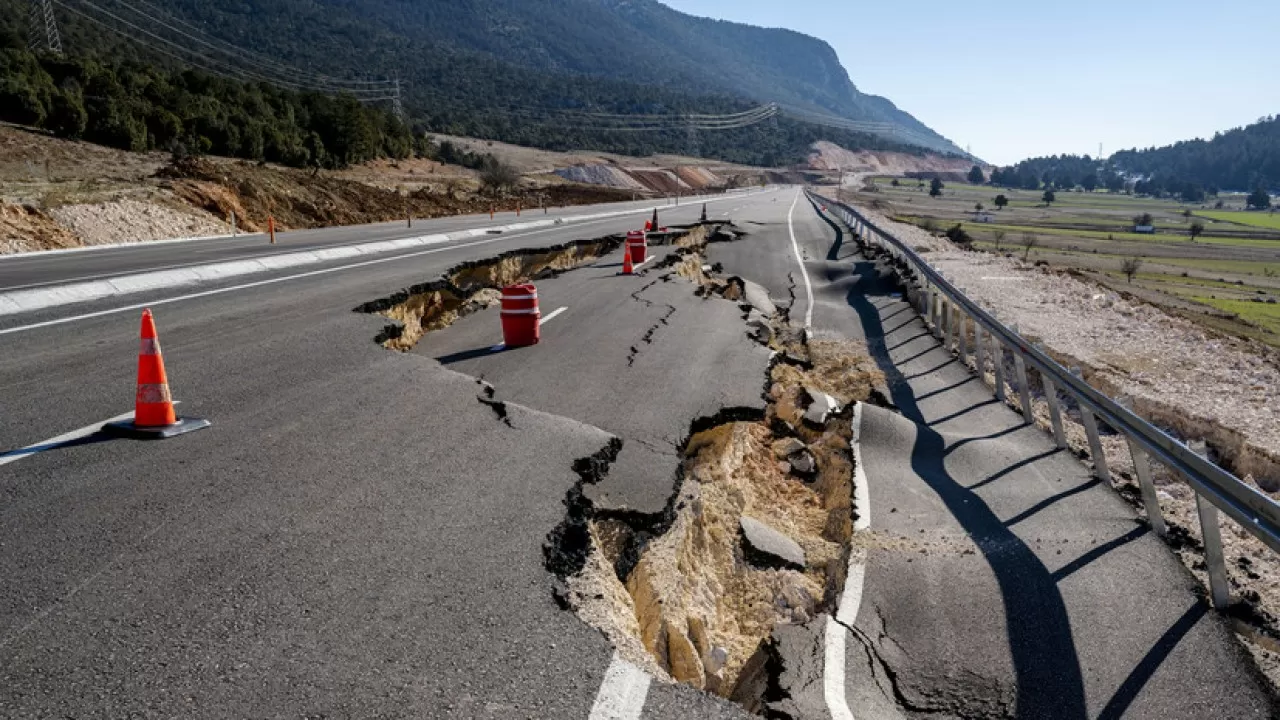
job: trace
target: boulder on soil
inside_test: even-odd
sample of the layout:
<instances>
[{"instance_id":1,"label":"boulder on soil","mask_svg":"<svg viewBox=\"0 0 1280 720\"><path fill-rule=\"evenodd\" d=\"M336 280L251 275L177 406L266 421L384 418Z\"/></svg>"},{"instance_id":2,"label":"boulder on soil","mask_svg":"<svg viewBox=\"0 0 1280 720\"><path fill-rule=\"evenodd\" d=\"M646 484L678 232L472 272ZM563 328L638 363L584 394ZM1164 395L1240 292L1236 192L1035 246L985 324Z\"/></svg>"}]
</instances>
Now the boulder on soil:
<instances>
[{"instance_id":1,"label":"boulder on soil","mask_svg":"<svg viewBox=\"0 0 1280 720\"><path fill-rule=\"evenodd\" d=\"M793 473L802 477L808 478L813 476L817 470L815 457L807 450L802 450L789 457L790 468Z\"/></svg>"},{"instance_id":2,"label":"boulder on soil","mask_svg":"<svg viewBox=\"0 0 1280 720\"><path fill-rule=\"evenodd\" d=\"M772 444L771 449L775 456L780 459L787 458L790 456L807 449L805 443L797 438L791 437L787 437L776 441Z\"/></svg>"}]
</instances>

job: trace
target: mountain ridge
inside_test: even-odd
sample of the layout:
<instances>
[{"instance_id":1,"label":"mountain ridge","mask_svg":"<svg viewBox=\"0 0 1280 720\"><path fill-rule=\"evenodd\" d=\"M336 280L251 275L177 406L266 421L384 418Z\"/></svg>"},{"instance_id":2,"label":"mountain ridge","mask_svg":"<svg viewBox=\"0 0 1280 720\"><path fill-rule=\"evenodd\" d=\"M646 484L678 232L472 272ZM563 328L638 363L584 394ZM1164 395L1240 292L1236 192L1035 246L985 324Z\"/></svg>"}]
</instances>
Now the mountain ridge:
<instances>
[{"instance_id":1,"label":"mountain ridge","mask_svg":"<svg viewBox=\"0 0 1280 720\"><path fill-rule=\"evenodd\" d=\"M684 93L733 96L761 103L774 102L858 122L889 123L919 138L933 150L960 153L961 149L885 98L860 92L828 42L791 30L767 28L685 14L654 0L435 0L429 4L412 0L256 0L246 3L175 0L168 7L180 17L197 20L212 33L233 41L272 49L282 35L327 35L360 56L367 68L388 75L397 70L397 56L413 58L432 68L434 78L409 68L405 74L413 97L436 95L428 84L447 85L448 60L475 65L492 63L562 75L636 83ZM333 59L304 49L275 47L273 52L285 60L334 69Z\"/></svg>"}]
</instances>

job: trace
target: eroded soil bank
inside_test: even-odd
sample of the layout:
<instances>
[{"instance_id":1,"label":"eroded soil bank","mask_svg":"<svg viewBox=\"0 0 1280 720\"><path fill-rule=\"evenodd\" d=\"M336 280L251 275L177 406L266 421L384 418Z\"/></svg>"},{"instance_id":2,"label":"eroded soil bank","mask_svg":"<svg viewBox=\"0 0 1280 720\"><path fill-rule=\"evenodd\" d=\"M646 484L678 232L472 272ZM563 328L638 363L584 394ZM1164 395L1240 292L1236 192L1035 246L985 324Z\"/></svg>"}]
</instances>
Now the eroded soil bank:
<instances>
[{"instance_id":1,"label":"eroded soil bank","mask_svg":"<svg viewBox=\"0 0 1280 720\"><path fill-rule=\"evenodd\" d=\"M427 333L447 327L462 317L500 302L500 287L543 279L592 263L620 248L625 238L618 234L589 240L581 240L549 247L513 250L487 259L463 263L448 270L440 279L408 288L390 296L358 306L356 312L381 314L393 321L377 336L377 341L390 349L404 351L412 349ZM673 243L692 246L703 243L717 231L717 226L700 226L675 230L671 239Z\"/></svg>"},{"instance_id":2,"label":"eroded soil bank","mask_svg":"<svg viewBox=\"0 0 1280 720\"><path fill-rule=\"evenodd\" d=\"M775 630L782 625L807 623L819 613L832 611L843 586L856 507L852 503L851 413L854 402L870 400L883 379L863 348L852 343L827 341L809 343L789 326L785 308L769 318L744 300L746 281L720 277L704 262L702 241L690 241L653 267L692 281L699 296L713 295L742 303L746 332L778 353L764 381L765 413L734 408L691 421L669 503L660 515L616 513L592 507L581 486L602 480L622 445L579 463L580 484L569 494L567 519L548 536L547 567L560 578L557 599L611 639L622 655L660 679L680 682L734 701L757 713L777 698Z\"/></svg>"}]
</instances>

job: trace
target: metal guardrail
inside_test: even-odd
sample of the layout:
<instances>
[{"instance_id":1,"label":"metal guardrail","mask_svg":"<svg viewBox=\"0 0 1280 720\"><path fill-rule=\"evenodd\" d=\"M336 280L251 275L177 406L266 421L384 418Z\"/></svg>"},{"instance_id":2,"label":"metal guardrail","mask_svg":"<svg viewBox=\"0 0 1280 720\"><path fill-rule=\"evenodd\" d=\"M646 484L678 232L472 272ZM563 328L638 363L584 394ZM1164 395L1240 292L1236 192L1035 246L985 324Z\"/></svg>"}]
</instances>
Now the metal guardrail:
<instances>
[{"instance_id":1,"label":"metal guardrail","mask_svg":"<svg viewBox=\"0 0 1280 720\"><path fill-rule=\"evenodd\" d=\"M1110 480L1098 435L1096 417L1127 438L1151 528L1163 537L1165 525L1149 470L1149 457L1160 461L1183 477L1195 491L1214 606L1224 610L1230 599L1217 510L1221 510L1273 550L1280 553L1280 504L1131 411L1128 402L1114 400L1086 383L1076 367L1068 370L1019 335L1015 326L1008 328L967 296L911 248L848 205L808 191L810 198L836 211L850 227L905 266L914 274L917 308L949 349L953 339L962 359L966 358L965 320L973 322L975 362L981 370L984 366L983 332L994 338L992 359L996 370L997 394L1003 399L1003 352L1012 352L1018 377L1009 380L1017 386L1025 419L1034 424L1024 366L1029 365L1038 372L1045 387L1056 443L1065 448L1057 390L1061 390L1079 404L1098 478Z\"/></svg>"}]
</instances>

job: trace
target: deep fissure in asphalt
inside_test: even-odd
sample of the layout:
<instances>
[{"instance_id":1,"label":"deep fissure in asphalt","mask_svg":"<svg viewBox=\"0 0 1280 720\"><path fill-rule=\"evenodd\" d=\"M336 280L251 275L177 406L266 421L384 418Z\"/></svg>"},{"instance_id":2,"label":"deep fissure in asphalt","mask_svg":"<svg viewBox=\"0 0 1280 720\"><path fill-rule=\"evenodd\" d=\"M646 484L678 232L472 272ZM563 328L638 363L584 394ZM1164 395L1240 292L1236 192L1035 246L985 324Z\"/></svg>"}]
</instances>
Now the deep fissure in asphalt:
<instances>
[{"instance_id":1,"label":"deep fissure in asphalt","mask_svg":"<svg viewBox=\"0 0 1280 720\"><path fill-rule=\"evenodd\" d=\"M744 299L744 280L718 278L706 264L699 244L674 251L652 268L671 270L632 295L637 302L651 303L642 294L654 284L683 277L695 283L698 296L714 295L740 303L751 337L777 352L764 380L766 409L730 408L691 421L667 503L661 512L648 514L593 507L581 488L605 478L623 440L605 454L580 461L580 482L566 497L566 519L549 534L545 547L547 567L555 575L556 601L605 633L624 656L657 677L687 684L738 703L751 712L776 714L787 693L776 681L784 662L772 637L780 625L808 622L822 612L831 612L843 586L854 519L850 419L853 403L871 398L879 376L866 353L843 342L810 343L789 325L787 308L766 319ZM811 408L818 402L825 409L828 392L838 400L839 410L813 415Z\"/></svg>"}]
</instances>

